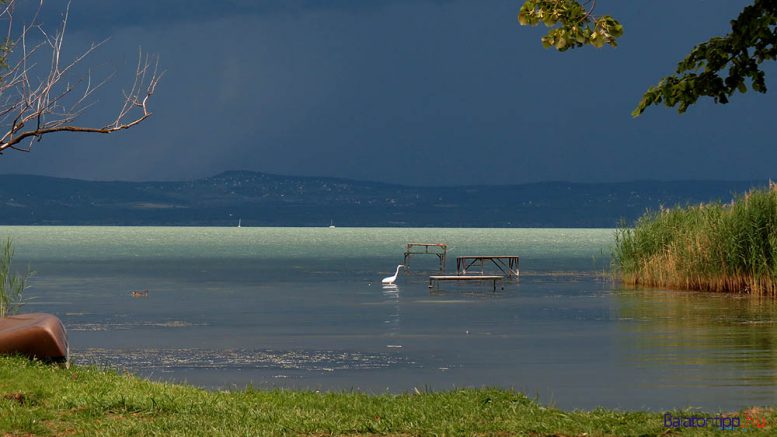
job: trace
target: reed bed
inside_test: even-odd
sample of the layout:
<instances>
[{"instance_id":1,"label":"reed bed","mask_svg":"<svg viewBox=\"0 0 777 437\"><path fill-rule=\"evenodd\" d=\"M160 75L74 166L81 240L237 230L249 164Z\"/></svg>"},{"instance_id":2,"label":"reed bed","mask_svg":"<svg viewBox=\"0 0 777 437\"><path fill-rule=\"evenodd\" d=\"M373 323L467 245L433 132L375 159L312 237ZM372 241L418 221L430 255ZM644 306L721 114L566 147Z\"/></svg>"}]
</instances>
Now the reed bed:
<instances>
[{"instance_id":1,"label":"reed bed","mask_svg":"<svg viewBox=\"0 0 777 437\"><path fill-rule=\"evenodd\" d=\"M753 190L729 204L713 203L667 209L648 213L639 219L633 228L621 227L616 232L616 243L613 256L614 271L626 284L670 288L765 295L777 295L777 192L772 184L769 189Z\"/></svg>"}]
</instances>

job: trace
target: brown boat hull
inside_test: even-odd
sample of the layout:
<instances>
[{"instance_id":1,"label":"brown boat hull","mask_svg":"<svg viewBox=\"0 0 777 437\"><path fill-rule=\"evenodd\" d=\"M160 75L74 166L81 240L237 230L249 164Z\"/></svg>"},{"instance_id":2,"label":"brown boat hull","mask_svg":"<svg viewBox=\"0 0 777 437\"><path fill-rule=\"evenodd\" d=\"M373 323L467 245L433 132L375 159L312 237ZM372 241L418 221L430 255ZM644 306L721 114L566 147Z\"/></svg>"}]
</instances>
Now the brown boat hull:
<instances>
[{"instance_id":1,"label":"brown boat hull","mask_svg":"<svg viewBox=\"0 0 777 437\"><path fill-rule=\"evenodd\" d=\"M44 313L31 313L10 316L0 319L0 354L17 354L46 361L67 362L69 355L69 346L66 331L60 319L53 315Z\"/></svg>"}]
</instances>

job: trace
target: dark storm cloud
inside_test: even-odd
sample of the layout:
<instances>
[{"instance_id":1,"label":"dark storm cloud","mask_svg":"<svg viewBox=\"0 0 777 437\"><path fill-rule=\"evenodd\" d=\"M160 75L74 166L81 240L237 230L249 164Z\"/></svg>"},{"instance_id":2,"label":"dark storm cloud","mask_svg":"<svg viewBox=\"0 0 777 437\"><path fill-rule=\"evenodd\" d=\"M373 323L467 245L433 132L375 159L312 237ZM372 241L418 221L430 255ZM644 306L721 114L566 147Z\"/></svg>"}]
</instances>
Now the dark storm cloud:
<instances>
[{"instance_id":1,"label":"dark storm cloud","mask_svg":"<svg viewBox=\"0 0 777 437\"><path fill-rule=\"evenodd\" d=\"M120 74L102 97L93 120L112 112L120 86L128 81L138 44L159 54L167 73L153 104L154 116L143 126L112 137L59 136L46 138L32 154L3 156L0 170L103 179L175 179L205 176L233 168L302 175L324 175L418 184L512 183L555 179L579 181L654 179L748 179L773 176L770 163L777 157L768 130L774 113L774 94L736 96L732 104L720 107L703 102L684 116L656 107L635 121L629 115L644 90L668 72L694 44L727 30L728 22L742 6L741 2L705 1L598 2L621 19L628 30L618 49L585 49L561 54L540 48L541 30L521 28L514 18L520 1L438 1L228 2L183 1L133 2L83 0L74 2L70 46L81 46L112 34L110 42L91 62Z\"/></svg>"},{"instance_id":2,"label":"dark storm cloud","mask_svg":"<svg viewBox=\"0 0 777 437\"><path fill-rule=\"evenodd\" d=\"M240 16L245 17L254 15L281 14L303 14L320 10L345 10L355 13L378 9L398 3L447 3L454 0L221 0L217 1L209 0L112 1L100 0L74 0L70 9L72 22L76 27L93 31L114 30L118 27L140 25L145 27L174 25L179 22L194 21L202 23L218 19ZM59 21L66 6L64 2L49 0L45 8L41 9L41 16L44 22L51 23ZM37 1L21 1L19 10L27 16L39 6Z\"/></svg>"}]
</instances>

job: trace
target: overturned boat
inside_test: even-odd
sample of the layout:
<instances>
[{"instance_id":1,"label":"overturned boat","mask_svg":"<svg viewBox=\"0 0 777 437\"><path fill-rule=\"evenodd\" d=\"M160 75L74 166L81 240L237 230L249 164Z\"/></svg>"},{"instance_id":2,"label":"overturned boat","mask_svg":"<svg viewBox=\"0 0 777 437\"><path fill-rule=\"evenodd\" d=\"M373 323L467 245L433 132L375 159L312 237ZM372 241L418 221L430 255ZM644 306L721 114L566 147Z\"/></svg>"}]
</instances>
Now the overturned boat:
<instances>
[{"instance_id":1,"label":"overturned boat","mask_svg":"<svg viewBox=\"0 0 777 437\"><path fill-rule=\"evenodd\" d=\"M0 354L17 354L49 362L67 363L69 356L69 348L66 331L60 319L51 314L43 313L30 313L28 314L21 314L0 318Z\"/></svg>"}]
</instances>

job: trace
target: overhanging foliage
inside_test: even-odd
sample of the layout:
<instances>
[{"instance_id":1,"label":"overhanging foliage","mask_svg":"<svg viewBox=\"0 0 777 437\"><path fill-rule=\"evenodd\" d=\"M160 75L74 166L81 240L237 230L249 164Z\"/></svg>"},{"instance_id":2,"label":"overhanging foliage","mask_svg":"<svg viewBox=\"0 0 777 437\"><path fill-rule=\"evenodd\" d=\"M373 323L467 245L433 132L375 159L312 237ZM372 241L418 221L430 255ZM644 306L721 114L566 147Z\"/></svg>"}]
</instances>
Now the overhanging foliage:
<instances>
[{"instance_id":1,"label":"overhanging foliage","mask_svg":"<svg viewBox=\"0 0 777 437\"><path fill-rule=\"evenodd\" d=\"M767 90L764 71L760 65L765 61L775 60L777 53L777 0L754 0L752 4L744 8L737 18L731 21L731 31L724 36L714 37L696 46L678 65L675 74L665 77L646 91L632 115L636 118L650 106L662 103L669 107L676 107L681 114L702 97L711 97L715 103L726 104L735 92L747 92L748 88L761 93ZM541 41L546 48L553 47L560 51L590 45L596 47L617 46L617 40L623 33L623 26L611 16L604 15L599 17L593 15L597 0L526 0L520 10L518 20L521 25L536 25L541 22L551 28Z\"/></svg>"}]
</instances>

